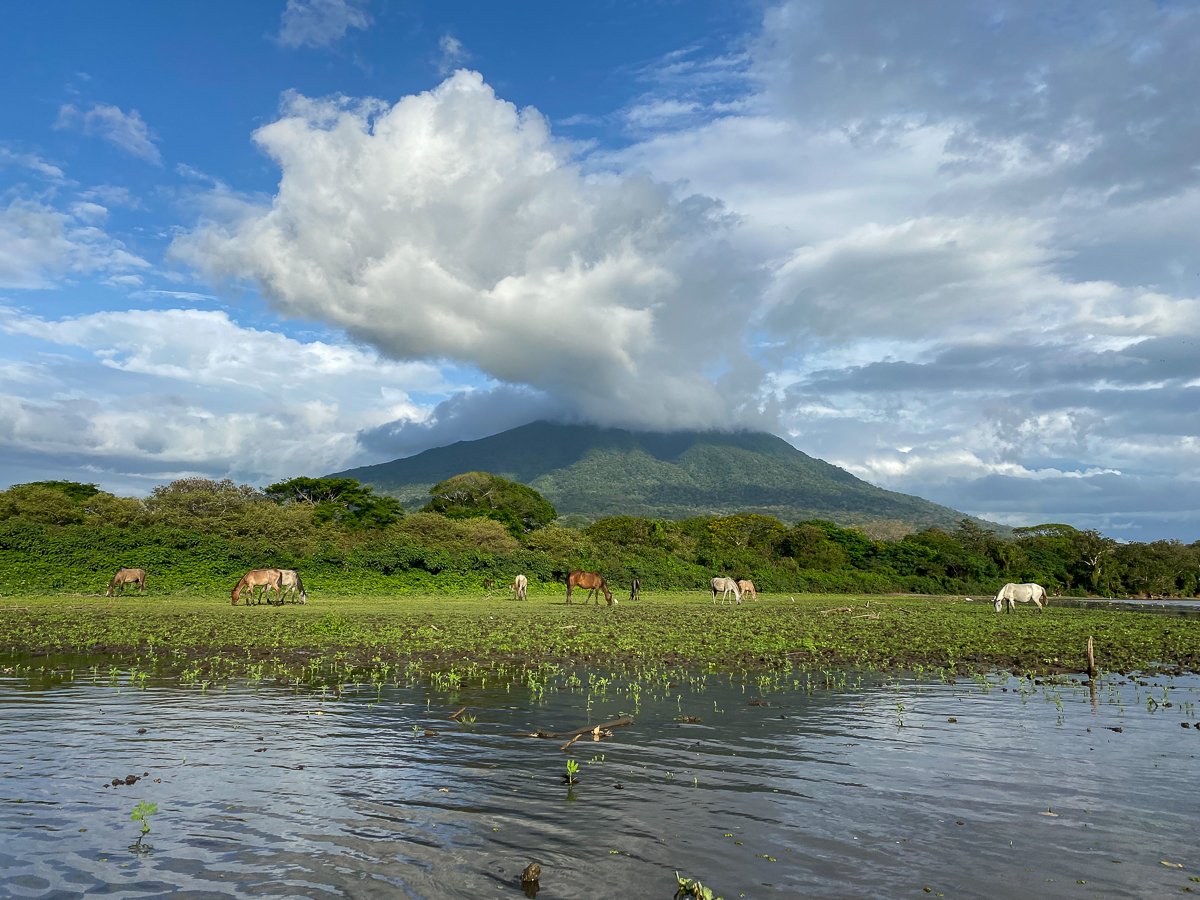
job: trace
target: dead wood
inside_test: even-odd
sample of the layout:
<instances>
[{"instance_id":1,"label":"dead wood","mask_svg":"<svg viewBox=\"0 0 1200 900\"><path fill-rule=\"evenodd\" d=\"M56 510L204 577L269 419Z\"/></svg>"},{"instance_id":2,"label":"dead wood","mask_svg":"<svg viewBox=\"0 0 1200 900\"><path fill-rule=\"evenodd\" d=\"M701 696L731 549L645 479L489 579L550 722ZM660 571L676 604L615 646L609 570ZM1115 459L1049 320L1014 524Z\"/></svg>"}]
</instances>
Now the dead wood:
<instances>
[{"instance_id":1,"label":"dead wood","mask_svg":"<svg viewBox=\"0 0 1200 900\"><path fill-rule=\"evenodd\" d=\"M629 716L623 716L617 719L595 725L584 726L570 731L550 732L540 730L530 733L530 737L553 739L559 739L580 736L590 732L605 731L613 728L626 726L633 723L633 718Z\"/></svg>"}]
</instances>

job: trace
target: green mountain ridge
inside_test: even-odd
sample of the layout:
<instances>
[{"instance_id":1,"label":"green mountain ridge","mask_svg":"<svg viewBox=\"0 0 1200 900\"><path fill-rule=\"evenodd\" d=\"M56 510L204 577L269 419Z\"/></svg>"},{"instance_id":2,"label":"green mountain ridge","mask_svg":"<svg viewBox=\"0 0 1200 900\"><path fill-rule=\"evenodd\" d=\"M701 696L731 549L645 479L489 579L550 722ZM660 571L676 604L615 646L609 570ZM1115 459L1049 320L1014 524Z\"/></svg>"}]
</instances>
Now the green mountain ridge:
<instances>
[{"instance_id":1,"label":"green mountain ridge","mask_svg":"<svg viewBox=\"0 0 1200 900\"><path fill-rule=\"evenodd\" d=\"M465 471L487 471L534 487L553 504L561 516L576 516L591 520L613 515L672 519L738 513L757 513L774 516L789 524L806 519L827 519L843 525L859 525L881 538L931 526L952 527L968 515L917 497L878 488L829 463L809 456L777 436L761 432L644 432L543 422L530 423L489 437L427 450L411 457L334 473L332 477L352 477L398 499L410 510L427 502L430 485Z\"/></svg>"}]
</instances>

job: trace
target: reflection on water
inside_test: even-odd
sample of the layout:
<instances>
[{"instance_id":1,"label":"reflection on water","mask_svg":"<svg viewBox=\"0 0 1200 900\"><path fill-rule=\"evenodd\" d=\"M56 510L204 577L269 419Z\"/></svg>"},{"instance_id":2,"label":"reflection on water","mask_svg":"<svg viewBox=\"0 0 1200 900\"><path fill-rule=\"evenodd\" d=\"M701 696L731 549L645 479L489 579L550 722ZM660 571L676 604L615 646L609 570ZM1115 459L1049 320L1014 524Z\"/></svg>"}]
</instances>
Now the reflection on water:
<instances>
[{"instance_id":1,"label":"reflection on water","mask_svg":"<svg viewBox=\"0 0 1200 900\"><path fill-rule=\"evenodd\" d=\"M427 897L522 896L520 873L532 861L541 865L538 898L671 897L677 872L699 879L723 896L1157 897L1199 885L1194 785L1200 772L1200 729L1180 724L1200 721L1200 678L1102 682L1092 705L1087 686L998 679L957 682L757 680L676 675L633 683L584 675L557 682L438 690L418 686L347 689L334 697L249 686L197 687L90 677L51 687L0 675L0 895L17 897L122 896ZM636 720L598 743L585 736L564 754L561 741L528 736L613 719L624 712ZM129 813L142 800L158 804L139 853L131 851L140 829ZM579 761L578 785L564 785L566 759ZM447 718L464 705L463 722Z\"/></svg>"},{"instance_id":2,"label":"reflection on water","mask_svg":"<svg viewBox=\"0 0 1200 900\"><path fill-rule=\"evenodd\" d=\"M1128 612L1155 613L1191 619L1200 618L1200 600L1185 598L1158 599L1152 600L1109 598L1053 598L1053 605L1080 608L1118 610Z\"/></svg>"}]
</instances>

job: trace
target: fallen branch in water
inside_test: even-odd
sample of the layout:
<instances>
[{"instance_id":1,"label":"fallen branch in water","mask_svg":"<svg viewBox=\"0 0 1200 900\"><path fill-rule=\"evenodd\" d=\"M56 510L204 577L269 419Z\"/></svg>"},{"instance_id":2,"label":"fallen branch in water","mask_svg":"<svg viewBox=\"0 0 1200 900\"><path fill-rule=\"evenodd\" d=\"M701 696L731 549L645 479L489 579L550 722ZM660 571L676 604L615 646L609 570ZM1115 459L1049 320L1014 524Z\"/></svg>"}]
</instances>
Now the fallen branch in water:
<instances>
[{"instance_id":1,"label":"fallen branch in water","mask_svg":"<svg viewBox=\"0 0 1200 900\"><path fill-rule=\"evenodd\" d=\"M453 720L457 720L467 711L468 707L464 706L449 716L449 719Z\"/></svg>"},{"instance_id":2,"label":"fallen branch in water","mask_svg":"<svg viewBox=\"0 0 1200 900\"><path fill-rule=\"evenodd\" d=\"M634 719L629 716L623 716L617 719L594 726L590 725L568 731L558 732L536 731L529 734L530 737L552 739L578 737L590 732L594 733L632 724Z\"/></svg>"}]
</instances>

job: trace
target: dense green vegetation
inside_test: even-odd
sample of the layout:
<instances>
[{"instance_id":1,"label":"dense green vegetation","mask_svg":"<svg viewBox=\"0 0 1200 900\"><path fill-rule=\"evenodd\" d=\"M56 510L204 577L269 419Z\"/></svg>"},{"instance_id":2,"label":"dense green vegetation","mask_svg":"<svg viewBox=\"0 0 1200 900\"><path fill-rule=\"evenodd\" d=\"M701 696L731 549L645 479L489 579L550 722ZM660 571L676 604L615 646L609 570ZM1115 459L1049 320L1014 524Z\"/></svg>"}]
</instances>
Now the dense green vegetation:
<instances>
[{"instance_id":1,"label":"dense green vegetation","mask_svg":"<svg viewBox=\"0 0 1200 900\"><path fill-rule=\"evenodd\" d=\"M966 518L950 529L930 528L893 540L873 539L859 529L821 520L789 522L756 513L668 520L613 515L577 529L544 523L554 510L533 490L480 472L444 484L427 511L405 515L396 503L349 479L296 479L261 490L227 481L185 479L158 487L145 499L119 497L75 482L39 482L0 491L0 595L32 592L100 593L117 567L146 568L149 593L227 594L245 569L277 565L302 571L307 586L326 595L399 594L450 594L481 590L487 579L506 585L517 572L528 575L532 588L560 584L575 567L600 571L620 596L635 574L648 591L704 589L714 573L752 579L764 593L859 593L992 594L1006 581L1037 581L1054 593L1144 597L1197 595L1200 545L1167 541L1122 545L1098 533L1055 523L1020 529L1003 537Z\"/></svg>"},{"instance_id":2,"label":"dense green vegetation","mask_svg":"<svg viewBox=\"0 0 1200 900\"><path fill-rule=\"evenodd\" d=\"M347 680L369 680L414 664L436 672L508 668L516 672L582 664L600 668L676 665L697 669L858 670L966 673L1002 668L1015 673L1082 672L1088 636L1094 637L1100 667L1108 671L1152 670L1193 671L1200 667L1200 621L1172 616L1065 607L997 615L989 603L950 598L783 597L715 607L706 594L658 593L613 608L566 606L560 593L546 589L523 602L478 596L381 598L323 597L304 606L231 607L223 598L115 598L25 595L0 599L0 654L26 660L29 654L76 654L165 673L192 672L212 680L258 673L264 677L323 680L333 673Z\"/></svg>"}]
</instances>

